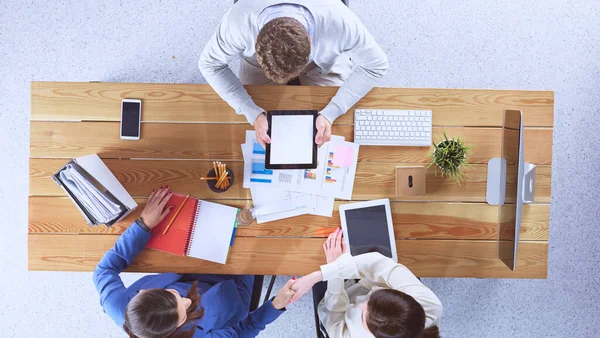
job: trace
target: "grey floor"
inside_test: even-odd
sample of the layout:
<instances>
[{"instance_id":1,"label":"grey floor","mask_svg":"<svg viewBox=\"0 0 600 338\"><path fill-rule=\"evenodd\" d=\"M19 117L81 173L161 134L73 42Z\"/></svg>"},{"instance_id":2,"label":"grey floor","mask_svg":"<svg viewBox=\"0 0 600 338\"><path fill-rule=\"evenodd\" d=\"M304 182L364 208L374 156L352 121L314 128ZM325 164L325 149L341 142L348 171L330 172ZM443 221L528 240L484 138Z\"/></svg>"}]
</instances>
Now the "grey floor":
<instances>
[{"instance_id":1,"label":"grey floor","mask_svg":"<svg viewBox=\"0 0 600 338\"><path fill-rule=\"evenodd\" d=\"M396 1L352 0L351 6L389 55L391 67L381 86L416 87L525 89L552 89L556 94L549 269L548 280L425 279L425 283L434 290L445 305L442 333L444 337L597 337L600 326L599 233L600 131L600 2L596 0L552 0L518 1L514 0ZM120 337L125 335L102 313L89 273L58 273L28 272L26 263L29 121L29 82L33 80L70 81L110 81L204 83L196 65L200 52L231 0L205 1L182 0L160 1L31 1L1 0L0 6L0 291L0 337ZM310 337L313 333L311 299L308 295L262 333L260 337ZM134 281L139 275L125 275L126 282Z\"/></svg>"}]
</instances>

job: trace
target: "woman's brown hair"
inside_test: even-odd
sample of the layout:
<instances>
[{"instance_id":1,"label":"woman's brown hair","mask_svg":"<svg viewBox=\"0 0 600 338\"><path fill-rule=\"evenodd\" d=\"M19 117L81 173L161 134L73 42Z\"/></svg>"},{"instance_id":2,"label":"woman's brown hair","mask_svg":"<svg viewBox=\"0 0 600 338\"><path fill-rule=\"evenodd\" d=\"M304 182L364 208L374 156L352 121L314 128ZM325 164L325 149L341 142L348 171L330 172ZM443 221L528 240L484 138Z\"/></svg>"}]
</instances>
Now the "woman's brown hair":
<instances>
[{"instance_id":1,"label":"woman's brown hair","mask_svg":"<svg viewBox=\"0 0 600 338\"><path fill-rule=\"evenodd\" d=\"M367 306L367 314L366 323L369 330L376 338L440 338L439 329L435 326L429 328L425 328L425 312L421 305L412 297L402 292L391 289L382 289L373 292L368 301Z\"/></svg>"},{"instance_id":2,"label":"woman's brown hair","mask_svg":"<svg viewBox=\"0 0 600 338\"><path fill-rule=\"evenodd\" d=\"M135 296L128 304L125 311L125 321L123 327L130 338L188 338L193 336L195 327L183 331L178 329L179 318L177 308L177 299L174 294L164 289L148 289ZM187 298L191 299L191 304L187 310L187 320L181 325L181 329L188 324L203 317L204 312L203 308L196 310L201 301L197 291L197 282L194 282L188 291Z\"/></svg>"}]
</instances>

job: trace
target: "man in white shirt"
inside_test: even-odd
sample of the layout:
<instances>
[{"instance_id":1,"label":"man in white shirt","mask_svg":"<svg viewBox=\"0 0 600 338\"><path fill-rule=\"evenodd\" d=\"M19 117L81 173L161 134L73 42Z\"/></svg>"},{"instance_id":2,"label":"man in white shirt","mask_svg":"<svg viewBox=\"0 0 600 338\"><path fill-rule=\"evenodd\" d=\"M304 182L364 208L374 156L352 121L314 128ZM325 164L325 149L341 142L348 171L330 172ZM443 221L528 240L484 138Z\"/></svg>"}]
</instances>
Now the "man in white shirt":
<instances>
[{"instance_id":1,"label":"man in white shirt","mask_svg":"<svg viewBox=\"0 0 600 338\"><path fill-rule=\"evenodd\" d=\"M225 13L215 33L206 46L199 60L199 67L204 77L219 95L235 109L236 113L244 115L255 128L257 141L263 145L270 142L266 117L262 108L257 106L241 84L284 84L297 76L302 84L341 86L329 104L322 109L317 120L317 135L315 141L320 146L331 138L331 125L336 118L343 114L372 89L386 72L389 65L386 55L353 12L339 0L288 0L284 2L273 0L241 0ZM237 57L242 57L240 79L235 76L227 64Z\"/></svg>"}]
</instances>

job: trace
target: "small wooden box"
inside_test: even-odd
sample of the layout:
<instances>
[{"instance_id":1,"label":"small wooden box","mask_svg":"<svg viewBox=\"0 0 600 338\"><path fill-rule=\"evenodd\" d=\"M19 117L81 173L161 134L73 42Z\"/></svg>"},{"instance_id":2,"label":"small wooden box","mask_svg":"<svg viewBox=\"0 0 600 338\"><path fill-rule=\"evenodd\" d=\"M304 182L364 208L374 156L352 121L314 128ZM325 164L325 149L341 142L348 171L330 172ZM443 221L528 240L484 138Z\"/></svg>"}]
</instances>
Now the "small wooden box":
<instances>
[{"instance_id":1,"label":"small wooden box","mask_svg":"<svg viewBox=\"0 0 600 338\"><path fill-rule=\"evenodd\" d=\"M426 167L422 166L404 166L402 167L396 167L396 196L423 196L426 192Z\"/></svg>"}]
</instances>

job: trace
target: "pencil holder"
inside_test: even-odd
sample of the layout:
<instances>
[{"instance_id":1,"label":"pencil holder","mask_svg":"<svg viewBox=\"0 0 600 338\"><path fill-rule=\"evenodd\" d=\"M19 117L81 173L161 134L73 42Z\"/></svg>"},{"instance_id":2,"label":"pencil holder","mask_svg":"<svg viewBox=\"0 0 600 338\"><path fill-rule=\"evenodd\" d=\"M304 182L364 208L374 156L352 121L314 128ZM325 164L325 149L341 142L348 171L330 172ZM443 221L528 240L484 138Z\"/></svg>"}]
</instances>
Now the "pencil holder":
<instances>
[{"instance_id":1,"label":"pencil holder","mask_svg":"<svg viewBox=\"0 0 600 338\"><path fill-rule=\"evenodd\" d=\"M228 168L227 169L228 176L230 180L230 184L224 189L220 189L216 187L217 180L210 180L206 181L208 185L208 186L213 192L220 193L227 191L233 184L234 182L234 176L232 171ZM210 177L216 177L216 174L213 168L208 172L207 176Z\"/></svg>"}]
</instances>

